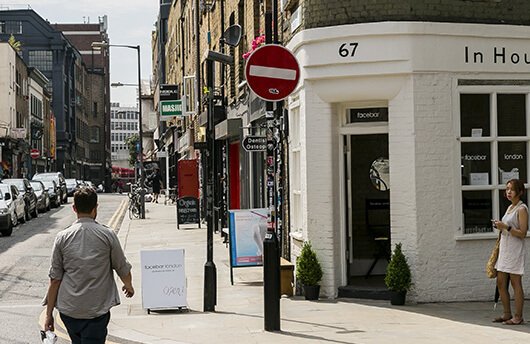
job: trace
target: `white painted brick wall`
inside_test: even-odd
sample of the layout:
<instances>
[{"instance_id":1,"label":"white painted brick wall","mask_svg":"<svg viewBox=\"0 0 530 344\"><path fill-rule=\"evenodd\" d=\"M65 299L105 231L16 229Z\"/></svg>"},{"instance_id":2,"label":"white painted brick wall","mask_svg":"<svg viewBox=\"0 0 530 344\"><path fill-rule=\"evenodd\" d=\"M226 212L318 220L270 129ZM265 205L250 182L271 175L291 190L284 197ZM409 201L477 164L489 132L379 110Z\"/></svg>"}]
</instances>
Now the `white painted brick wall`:
<instances>
[{"instance_id":1,"label":"white painted brick wall","mask_svg":"<svg viewBox=\"0 0 530 344\"><path fill-rule=\"evenodd\" d=\"M301 160L301 169L302 177L301 181L303 209L304 238L311 241L321 263L324 273L321 283L321 296L328 297L335 297L340 277L339 270L340 249L336 247L340 242L340 214L338 210L338 178L332 178L338 167L337 161L339 136L338 131L338 115L332 111L332 106L322 101L313 90L310 82L306 81L300 92L301 134L300 140L302 149ZM292 258L294 262L299 254L300 246L296 241L293 245Z\"/></svg>"}]
</instances>

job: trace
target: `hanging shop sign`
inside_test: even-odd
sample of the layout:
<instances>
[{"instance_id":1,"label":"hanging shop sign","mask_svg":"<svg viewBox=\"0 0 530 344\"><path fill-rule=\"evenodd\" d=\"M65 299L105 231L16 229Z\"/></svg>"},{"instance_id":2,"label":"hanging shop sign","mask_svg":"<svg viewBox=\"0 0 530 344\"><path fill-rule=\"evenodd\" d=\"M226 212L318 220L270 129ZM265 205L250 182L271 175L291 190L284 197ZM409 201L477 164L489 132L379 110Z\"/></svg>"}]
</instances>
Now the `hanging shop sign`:
<instances>
[{"instance_id":1,"label":"hanging shop sign","mask_svg":"<svg viewBox=\"0 0 530 344\"><path fill-rule=\"evenodd\" d=\"M180 98L179 93L179 85L167 84L163 84L161 85L160 86L159 95L159 99L160 101L173 100L177 100Z\"/></svg>"},{"instance_id":2,"label":"hanging shop sign","mask_svg":"<svg viewBox=\"0 0 530 344\"><path fill-rule=\"evenodd\" d=\"M160 101L160 119L161 121L165 121L172 120L174 116L181 116L182 114L182 104L181 100L172 100L170 101Z\"/></svg>"},{"instance_id":3,"label":"hanging shop sign","mask_svg":"<svg viewBox=\"0 0 530 344\"><path fill-rule=\"evenodd\" d=\"M27 133L27 129L25 128L11 128L11 137L14 138L22 138L22 139L26 138Z\"/></svg>"},{"instance_id":4,"label":"hanging shop sign","mask_svg":"<svg viewBox=\"0 0 530 344\"><path fill-rule=\"evenodd\" d=\"M253 152L266 151L267 149L267 137L265 136L247 136L243 139L242 144L243 148L248 152Z\"/></svg>"},{"instance_id":5,"label":"hanging shop sign","mask_svg":"<svg viewBox=\"0 0 530 344\"><path fill-rule=\"evenodd\" d=\"M144 309L176 308L187 307L187 297L184 253L184 249L173 249L169 250L157 250L141 251L142 303Z\"/></svg>"}]
</instances>

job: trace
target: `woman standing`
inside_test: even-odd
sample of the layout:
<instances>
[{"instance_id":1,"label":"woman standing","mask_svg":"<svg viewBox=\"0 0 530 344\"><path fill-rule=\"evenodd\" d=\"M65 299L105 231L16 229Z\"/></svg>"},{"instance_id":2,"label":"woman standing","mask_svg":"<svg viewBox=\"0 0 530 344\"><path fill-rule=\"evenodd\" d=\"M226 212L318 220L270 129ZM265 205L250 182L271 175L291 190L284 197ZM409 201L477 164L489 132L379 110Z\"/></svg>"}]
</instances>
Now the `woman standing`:
<instances>
[{"instance_id":1,"label":"woman standing","mask_svg":"<svg viewBox=\"0 0 530 344\"><path fill-rule=\"evenodd\" d=\"M493 319L493 322L501 322L505 325L519 325L524 324L523 315L524 294L521 280L524 273L525 253L525 239L528 227L528 208L520 199L524 192L524 185L522 181L518 179L511 179L506 185L506 191L505 195L511 203L501 221L495 221L495 227L502 231L501 235L499 251L499 256L495 267L497 271L497 285L503 306L504 312L503 316ZM510 297L507 283L509 278L514 291L515 307L515 313L513 317L512 316L510 305Z\"/></svg>"}]
</instances>

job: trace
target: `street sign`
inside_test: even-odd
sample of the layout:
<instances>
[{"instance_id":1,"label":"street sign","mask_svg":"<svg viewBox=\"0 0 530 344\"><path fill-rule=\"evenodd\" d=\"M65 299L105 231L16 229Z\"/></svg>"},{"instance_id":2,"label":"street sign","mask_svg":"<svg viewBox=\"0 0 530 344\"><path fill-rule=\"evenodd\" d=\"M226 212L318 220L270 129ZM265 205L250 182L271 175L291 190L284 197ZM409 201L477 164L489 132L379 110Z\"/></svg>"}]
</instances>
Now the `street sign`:
<instances>
[{"instance_id":1,"label":"street sign","mask_svg":"<svg viewBox=\"0 0 530 344\"><path fill-rule=\"evenodd\" d=\"M244 149L248 152L265 151L267 150L267 137L265 136L246 136L243 140L242 145Z\"/></svg>"},{"instance_id":2,"label":"street sign","mask_svg":"<svg viewBox=\"0 0 530 344\"><path fill-rule=\"evenodd\" d=\"M136 151L140 151L140 144L138 141L136 144Z\"/></svg>"},{"instance_id":3,"label":"street sign","mask_svg":"<svg viewBox=\"0 0 530 344\"><path fill-rule=\"evenodd\" d=\"M294 55L287 49L281 45L269 44L260 47L253 52L248 59L245 70L245 74L247 82L252 91L261 98L268 101L279 101L289 96L296 87L300 78L300 70L298 62Z\"/></svg>"},{"instance_id":4,"label":"street sign","mask_svg":"<svg viewBox=\"0 0 530 344\"><path fill-rule=\"evenodd\" d=\"M172 101L161 101L160 104L160 109L161 121L170 120L175 116L181 116L182 114L182 104L181 100L174 100Z\"/></svg>"},{"instance_id":5,"label":"street sign","mask_svg":"<svg viewBox=\"0 0 530 344\"><path fill-rule=\"evenodd\" d=\"M30 156L35 159L39 157L40 157L40 151L37 149L32 149L30 152Z\"/></svg>"}]
</instances>

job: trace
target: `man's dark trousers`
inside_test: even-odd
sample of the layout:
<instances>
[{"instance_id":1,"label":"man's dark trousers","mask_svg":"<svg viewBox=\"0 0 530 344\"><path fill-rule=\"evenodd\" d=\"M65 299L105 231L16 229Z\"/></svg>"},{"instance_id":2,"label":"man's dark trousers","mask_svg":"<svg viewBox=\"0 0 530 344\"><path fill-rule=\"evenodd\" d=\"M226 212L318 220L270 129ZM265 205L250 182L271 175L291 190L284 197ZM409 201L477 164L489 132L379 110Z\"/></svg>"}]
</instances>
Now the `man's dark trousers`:
<instances>
[{"instance_id":1,"label":"man's dark trousers","mask_svg":"<svg viewBox=\"0 0 530 344\"><path fill-rule=\"evenodd\" d=\"M107 336L107 328L110 318L110 312L93 319L76 319L65 315L61 313L60 316L66 327L71 340L73 344L104 344Z\"/></svg>"}]
</instances>

